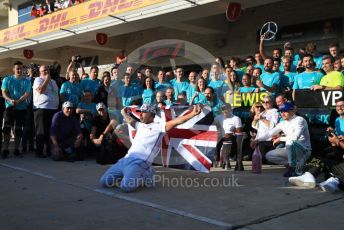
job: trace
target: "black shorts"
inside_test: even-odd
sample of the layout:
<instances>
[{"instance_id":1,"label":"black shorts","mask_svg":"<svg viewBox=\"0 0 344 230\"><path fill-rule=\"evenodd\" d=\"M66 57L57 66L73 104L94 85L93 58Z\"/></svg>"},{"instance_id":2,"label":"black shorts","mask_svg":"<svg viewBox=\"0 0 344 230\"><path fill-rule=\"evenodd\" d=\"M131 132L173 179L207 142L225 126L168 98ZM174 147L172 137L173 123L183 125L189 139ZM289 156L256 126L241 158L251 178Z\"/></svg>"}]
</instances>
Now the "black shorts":
<instances>
[{"instance_id":1,"label":"black shorts","mask_svg":"<svg viewBox=\"0 0 344 230\"><path fill-rule=\"evenodd\" d=\"M10 131L9 129L15 125L16 128L21 128L25 126L26 110L18 110L11 108L6 108L5 112L4 113L4 129L3 127L4 133L9 133Z\"/></svg>"}]
</instances>

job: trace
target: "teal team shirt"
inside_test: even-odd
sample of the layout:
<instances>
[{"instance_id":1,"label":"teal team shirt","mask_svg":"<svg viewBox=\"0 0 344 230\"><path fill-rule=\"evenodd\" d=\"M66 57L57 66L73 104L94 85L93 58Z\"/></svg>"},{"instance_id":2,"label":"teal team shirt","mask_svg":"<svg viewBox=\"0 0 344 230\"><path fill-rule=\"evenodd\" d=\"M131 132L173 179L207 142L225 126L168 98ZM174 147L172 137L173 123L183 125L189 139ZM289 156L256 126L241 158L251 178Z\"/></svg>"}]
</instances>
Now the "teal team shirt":
<instances>
[{"instance_id":1,"label":"teal team shirt","mask_svg":"<svg viewBox=\"0 0 344 230\"><path fill-rule=\"evenodd\" d=\"M314 71L312 72L303 72L299 74L297 74L294 78L294 82L293 89L310 89L312 85L319 85L323 74L319 72Z\"/></svg>"},{"instance_id":2,"label":"teal team shirt","mask_svg":"<svg viewBox=\"0 0 344 230\"><path fill-rule=\"evenodd\" d=\"M179 93L186 92L187 89L189 85L189 83L185 81L177 82L176 79L171 80L170 82L174 89L174 94L175 100L176 100Z\"/></svg>"},{"instance_id":3,"label":"teal team shirt","mask_svg":"<svg viewBox=\"0 0 344 230\"><path fill-rule=\"evenodd\" d=\"M197 92L198 94L195 98L193 104L206 104L207 100L205 95L203 93L199 92Z\"/></svg>"},{"instance_id":4,"label":"teal team shirt","mask_svg":"<svg viewBox=\"0 0 344 230\"><path fill-rule=\"evenodd\" d=\"M240 93L253 93L254 92L256 88L254 87L240 87L239 90Z\"/></svg>"},{"instance_id":5,"label":"teal team shirt","mask_svg":"<svg viewBox=\"0 0 344 230\"><path fill-rule=\"evenodd\" d=\"M151 89L144 89L142 94L143 104L154 104L155 102L155 98L154 91Z\"/></svg>"},{"instance_id":6,"label":"teal team shirt","mask_svg":"<svg viewBox=\"0 0 344 230\"><path fill-rule=\"evenodd\" d=\"M88 78L86 79L85 79L80 82L82 90L83 91L88 90L86 91L91 91L94 96L96 92L100 85L100 80L98 79L93 80L89 78Z\"/></svg>"},{"instance_id":7,"label":"teal team shirt","mask_svg":"<svg viewBox=\"0 0 344 230\"><path fill-rule=\"evenodd\" d=\"M67 100L73 103L74 106L77 106L82 96L82 89L80 84L76 82L77 83L72 83L68 81L63 83L60 90L60 94L64 96L66 100Z\"/></svg>"},{"instance_id":8,"label":"teal team shirt","mask_svg":"<svg viewBox=\"0 0 344 230\"><path fill-rule=\"evenodd\" d=\"M165 92L168 87L172 87L172 85L170 83L166 82L163 83L155 82L155 88L156 92L161 91Z\"/></svg>"},{"instance_id":9,"label":"teal team shirt","mask_svg":"<svg viewBox=\"0 0 344 230\"><path fill-rule=\"evenodd\" d=\"M92 119L96 117L98 113L96 109L96 104L94 103L88 103L80 102L77 107L78 108L88 110L92 111L91 112L91 114L84 114L84 119L83 119L81 124L81 128L84 128L90 131L91 131L92 123Z\"/></svg>"},{"instance_id":10,"label":"teal team shirt","mask_svg":"<svg viewBox=\"0 0 344 230\"><path fill-rule=\"evenodd\" d=\"M187 101L188 102L190 102L196 91L195 90L195 86L194 86L190 84L189 85L186 91Z\"/></svg>"},{"instance_id":11,"label":"teal team shirt","mask_svg":"<svg viewBox=\"0 0 344 230\"><path fill-rule=\"evenodd\" d=\"M210 106L215 117L216 116L222 114L222 110L223 102L217 98L215 97L213 102L211 102L207 100L203 103L206 105Z\"/></svg>"},{"instance_id":12,"label":"teal team shirt","mask_svg":"<svg viewBox=\"0 0 344 230\"><path fill-rule=\"evenodd\" d=\"M220 98L222 97L223 88L224 86L224 82L220 80L214 81L213 80L207 85L212 88L213 88L217 97Z\"/></svg>"},{"instance_id":13,"label":"teal team shirt","mask_svg":"<svg viewBox=\"0 0 344 230\"><path fill-rule=\"evenodd\" d=\"M268 73L270 72L264 72L260 77L261 81L262 79L263 84L269 87L273 87L275 84L276 88L275 92L272 93L272 95L276 95L277 94L280 87L280 73L278 72Z\"/></svg>"},{"instance_id":14,"label":"teal team shirt","mask_svg":"<svg viewBox=\"0 0 344 230\"><path fill-rule=\"evenodd\" d=\"M320 56L317 56L313 58L316 65L316 67L317 69L321 69L322 67L322 55L318 55Z\"/></svg>"},{"instance_id":15,"label":"teal team shirt","mask_svg":"<svg viewBox=\"0 0 344 230\"><path fill-rule=\"evenodd\" d=\"M19 79L15 78L15 76L7 76L9 77L5 77L2 83L1 89L6 91L9 97L13 99L13 100L17 100L21 98L25 93L31 93L31 89L32 85L31 86L31 81L23 76ZM28 104L26 99L15 106L14 109L19 110L23 110L27 109ZM5 100L5 105L8 109L11 105L9 101Z\"/></svg>"},{"instance_id":16,"label":"teal team shirt","mask_svg":"<svg viewBox=\"0 0 344 230\"><path fill-rule=\"evenodd\" d=\"M337 135L344 135L344 118L338 117L335 122L335 130Z\"/></svg>"},{"instance_id":17,"label":"teal team shirt","mask_svg":"<svg viewBox=\"0 0 344 230\"><path fill-rule=\"evenodd\" d=\"M126 107L131 105L131 102L139 97L141 94L136 87L131 86L127 86L123 85L118 88L117 95L122 101L122 106Z\"/></svg>"},{"instance_id":18,"label":"teal team shirt","mask_svg":"<svg viewBox=\"0 0 344 230\"><path fill-rule=\"evenodd\" d=\"M272 87L274 85L279 86L280 84L280 73L278 72L268 73L270 72L264 72L260 77L264 85L269 86L267 87Z\"/></svg>"},{"instance_id":19,"label":"teal team shirt","mask_svg":"<svg viewBox=\"0 0 344 230\"><path fill-rule=\"evenodd\" d=\"M281 85L284 86L282 85L286 85L290 88L293 88L294 80L295 82L295 76L298 74L295 72L290 72L286 73L283 73L283 76L287 78L282 79L285 81L282 82L281 80Z\"/></svg>"}]
</instances>

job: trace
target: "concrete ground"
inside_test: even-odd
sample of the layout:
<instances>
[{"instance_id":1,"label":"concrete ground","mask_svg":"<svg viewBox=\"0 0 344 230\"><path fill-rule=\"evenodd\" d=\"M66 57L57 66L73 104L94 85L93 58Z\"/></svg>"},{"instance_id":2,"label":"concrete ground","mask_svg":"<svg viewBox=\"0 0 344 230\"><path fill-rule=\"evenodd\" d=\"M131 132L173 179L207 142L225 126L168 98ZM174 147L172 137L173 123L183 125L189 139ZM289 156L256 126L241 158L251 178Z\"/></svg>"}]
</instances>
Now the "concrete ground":
<instances>
[{"instance_id":1,"label":"concrete ground","mask_svg":"<svg viewBox=\"0 0 344 230\"><path fill-rule=\"evenodd\" d=\"M280 176L285 169L277 166L265 166L262 174L257 175L250 172L250 162L244 162L246 171L242 172L225 171L221 169L214 169L208 174L159 167L155 167L156 173L156 182L154 188L141 188L130 194L123 193L118 189L107 189L99 186L98 181L103 172L109 167L96 164L94 159L74 163L64 162L54 162L49 159L35 159L32 154L27 154L22 158L15 158L12 154L8 159L0 160L0 202L1 206L0 217L0 229L23 229L27 230L34 229L183 229L322 229L343 229L344 197L342 192L331 194L321 191L317 188L311 189L302 189L289 186L286 178Z\"/></svg>"}]
</instances>

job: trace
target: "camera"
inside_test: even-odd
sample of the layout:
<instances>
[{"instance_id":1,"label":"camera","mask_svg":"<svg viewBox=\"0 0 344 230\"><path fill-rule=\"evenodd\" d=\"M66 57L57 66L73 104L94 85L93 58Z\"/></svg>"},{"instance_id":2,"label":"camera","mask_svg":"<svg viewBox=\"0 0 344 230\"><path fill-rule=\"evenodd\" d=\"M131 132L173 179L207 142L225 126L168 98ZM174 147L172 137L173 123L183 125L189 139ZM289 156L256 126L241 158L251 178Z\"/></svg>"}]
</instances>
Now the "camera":
<instances>
[{"instance_id":1,"label":"camera","mask_svg":"<svg viewBox=\"0 0 344 230\"><path fill-rule=\"evenodd\" d=\"M79 55L74 56L75 58L75 62L79 63L79 65L82 61L81 56Z\"/></svg>"}]
</instances>

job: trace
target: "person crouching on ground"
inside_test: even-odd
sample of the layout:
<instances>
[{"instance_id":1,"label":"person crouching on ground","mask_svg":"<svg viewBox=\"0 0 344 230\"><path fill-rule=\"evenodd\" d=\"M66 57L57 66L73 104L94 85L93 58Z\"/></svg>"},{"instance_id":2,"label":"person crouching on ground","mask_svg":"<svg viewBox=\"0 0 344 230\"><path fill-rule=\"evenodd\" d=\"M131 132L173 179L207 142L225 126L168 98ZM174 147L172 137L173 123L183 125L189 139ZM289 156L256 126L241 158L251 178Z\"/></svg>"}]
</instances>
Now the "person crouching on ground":
<instances>
[{"instance_id":1,"label":"person crouching on ground","mask_svg":"<svg viewBox=\"0 0 344 230\"><path fill-rule=\"evenodd\" d=\"M106 107L104 103L100 102L95 106L98 112L98 116L93 119L91 132L90 137L91 143L93 144L92 149L95 153L96 157L96 162L100 164L114 164L127 153L128 149L124 143L123 144L114 131L118 123L115 119L110 119L109 114Z\"/></svg>"},{"instance_id":2,"label":"person crouching on ground","mask_svg":"<svg viewBox=\"0 0 344 230\"><path fill-rule=\"evenodd\" d=\"M270 162L277 164L284 165L288 165L288 171L284 175L285 177L289 177L302 174L303 167L305 163L311 154L311 145L309 132L307 123L305 119L299 116L295 115L296 110L293 104L289 102L286 102L278 107L282 115L283 121L279 123L276 127L271 130L263 136L266 136L272 137L282 132L286 135L274 139L273 144L275 145L282 141L286 143L284 148L279 148L269 151L266 155L266 159ZM254 141L259 141L259 137Z\"/></svg>"},{"instance_id":3,"label":"person crouching on ground","mask_svg":"<svg viewBox=\"0 0 344 230\"><path fill-rule=\"evenodd\" d=\"M79 122L75 116L73 116L74 109L72 102L67 101L62 104L62 111L55 113L53 117L52 122L50 133L50 137L53 145L52 159L57 161L62 160L72 161L77 160L83 160L83 154L81 148L80 148L83 135L80 126Z\"/></svg>"},{"instance_id":4,"label":"person crouching on ground","mask_svg":"<svg viewBox=\"0 0 344 230\"><path fill-rule=\"evenodd\" d=\"M194 106L192 112L186 115L170 121L166 123L165 122L159 123L154 121L155 114L157 113L157 109L156 105L151 105L143 104L140 109L141 113L140 118L140 122L136 122L132 117L128 115L128 108L123 108L121 112L127 123L137 130L136 134L131 146L126 155L104 173L100 180L101 185L105 187L114 187L121 179L119 186L122 191L127 192L131 192L143 185L148 186L146 187L152 186L153 180L153 170L151 166L152 162L159 152L161 148L161 142L165 133L201 113L201 109L200 105Z\"/></svg>"}]
</instances>

